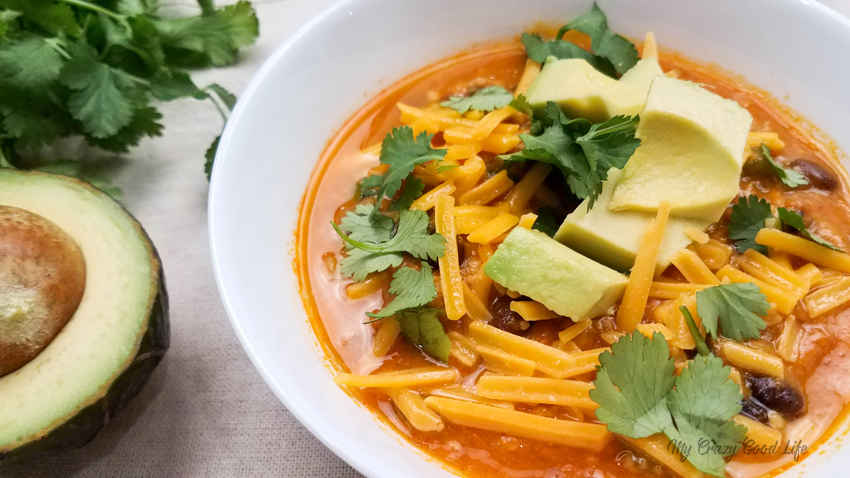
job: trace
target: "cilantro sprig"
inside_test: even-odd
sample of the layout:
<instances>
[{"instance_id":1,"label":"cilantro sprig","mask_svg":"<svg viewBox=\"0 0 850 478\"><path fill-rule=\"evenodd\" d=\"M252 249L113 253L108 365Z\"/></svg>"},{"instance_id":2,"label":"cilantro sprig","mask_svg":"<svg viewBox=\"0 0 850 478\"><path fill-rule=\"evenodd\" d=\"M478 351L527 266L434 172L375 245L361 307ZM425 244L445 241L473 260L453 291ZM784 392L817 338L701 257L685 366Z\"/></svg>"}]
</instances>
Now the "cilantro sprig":
<instances>
[{"instance_id":1,"label":"cilantro sprig","mask_svg":"<svg viewBox=\"0 0 850 478\"><path fill-rule=\"evenodd\" d=\"M411 127L407 126L395 127L386 135L382 143L380 162L390 166L381 177L380 186L376 186L376 203L379 204L384 197L394 197L402 185L402 182L410 176L415 166L431 161L441 162L447 153L447 149L436 149L431 147L432 136L423 130L415 139Z\"/></svg>"},{"instance_id":2,"label":"cilantro sprig","mask_svg":"<svg viewBox=\"0 0 850 478\"><path fill-rule=\"evenodd\" d=\"M728 226L729 238L735 241L735 246L738 252L742 253L749 249L754 249L763 254L767 254L767 248L757 243L755 239L759 231L764 227L767 220L776 220L772 212L770 204L765 200L753 195L745 197L741 197L733 207ZM836 251L843 252L840 248L808 230L801 215L786 208L777 208L777 215L780 223L788 226L798 232L804 237L820 245Z\"/></svg>"},{"instance_id":3,"label":"cilantro sprig","mask_svg":"<svg viewBox=\"0 0 850 478\"><path fill-rule=\"evenodd\" d=\"M612 345L611 350L600 355L594 389L590 391L590 398L600 406L595 413L600 421L607 424L610 431L633 438L641 438L663 432L679 450L692 450L684 456L699 470L720 477L724 477L725 457L736 453L744 438L746 429L729 420L740 411L742 397L739 387L729 379L730 368L723 365L722 360L712 355L698 356L683 369L681 375L674 377L674 363L669 354L668 344L662 335L657 333L650 339L637 332L633 332ZM715 445L706 448L705 443Z\"/></svg>"},{"instance_id":4,"label":"cilantro sprig","mask_svg":"<svg viewBox=\"0 0 850 478\"><path fill-rule=\"evenodd\" d=\"M526 134L519 135L524 144L525 148L516 154L500 156L506 162L538 161L551 164L559 169L565 177L572 192L580 199L589 198L588 209L592 207L601 190L610 168L622 169L640 144L640 140L634 136L640 117L617 116L603 123L593 124L583 119L567 119L556 102L548 102L543 112L535 115L532 132L541 131L538 135Z\"/></svg>"},{"instance_id":5,"label":"cilantro sprig","mask_svg":"<svg viewBox=\"0 0 850 478\"><path fill-rule=\"evenodd\" d=\"M754 249L763 254L767 254L767 248L756 243L755 238L758 233L765 225L765 220L773 218L770 204L765 200L753 195L739 198L737 202L732 209L728 226L729 238L735 241L735 247L739 253L743 253L750 249Z\"/></svg>"},{"instance_id":6,"label":"cilantro sprig","mask_svg":"<svg viewBox=\"0 0 850 478\"><path fill-rule=\"evenodd\" d=\"M769 149L765 144L761 144L760 148L764 158L769 164L776 175L784 185L790 188L796 188L810 184L809 183L805 176L792 169L783 168L780 164L775 161L771 154Z\"/></svg>"},{"instance_id":7,"label":"cilantro sprig","mask_svg":"<svg viewBox=\"0 0 850 478\"><path fill-rule=\"evenodd\" d=\"M587 12L560 28L554 40L544 42L538 35L524 34L521 38L530 59L543 64L550 55L558 59L569 59L573 58L584 59L600 72L613 76L622 75L637 63L639 57L635 46L630 42L621 36L616 34L609 29L605 15L594 2L593 7ZM587 34L591 40L591 47L589 52L570 42L562 40L563 35L572 29Z\"/></svg>"},{"instance_id":8,"label":"cilantro sprig","mask_svg":"<svg viewBox=\"0 0 850 478\"><path fill-rule=\"evenodd\" d=\"M217 9L210 0L199 0L201 13L195 16L175 18L159 16L159 0L132 0L104 2L76 0L0 0L0 163L5 167L38 167L38 162L30 153L66 137L81 136L90 146L123 154L146 138L162 135L161 117L154 100L167 101L189 97L213 102L225 121L235 102L235 97L220 86L215 84L200 88L191 79L187 69L229 65L236 61L240 49L254 43L258 34L258 21L251 4L245 1ZM208 152L205 167L209 173L218 138Z\"/></svg>"},{"instance_id":9,"label":"cilantro sprig","mask_svg":"<svg viewBox=\"0 0 850 478\"><path fill-rule=\"evenodd\" d=\"M378 208L372 204L361 204L341 218L340 225L332 224L335 230L345 242L347 254L340 263L340 272L358 282L365 280L368 274L402 266L405 253L422 260L420 270L405 266L395 270L388 292L395 296L390 303L377 312L366 313L373 321L392 318L398 322L406 339L414 345L429 354L445 362L448 354L448 339L439 320L442 310L423 307L437 297L432 267L425 261L435 260L444 255L446 241L442 235L428 233L429 217L425 211L401 209L398 224L391 218L374 210Z\"/></svg>"},{"instance_id":10,"label":"cilantro sprig","mask_svg":"<svg viewBox=\"0 0 850 478\"><path fill-rule=\"evenodd\" d=\"M486 112L505 107L514 100L513 94L500 86L488 86L477 91L472 95L465 97L452 96L446 101L440 102L441 106L449 107L462 114L466 113L470 110L474 110Z\"/></svg>"},{"instance_id":11,"label":"cilantro sprig","mask_svg":"<svg viewBox=\"0 0 850 478\"><path fill-rule=\"evenodd\" d=\"M618 74L622 75L637 63L639 59L638 53L634 45L623 37L612 32L608 27L607 20L595 1L591 10L569 23L561 27L556 36L559 40L567 31L574 30L587 34L591 39L591 50L597 57L605 60L612 65Z\"/></svg>"},{"instance_id":12,"label":"cilantro sprig","mask_svg":"<svg viewBox=\"0 0 850 478\"><path fill-rule=\"evenodd\" d=\"M369 273L382 271L400 265L403 261L405 253L422 260L435 260L443 256L445 248L445 239L440 233L432 234L428 233L429 218L426 212L417 210L401 210L397 227L392 219L375 211L376 205L359 205L354 211L347 213L339 226L332 222L332 226L345 242L349 253L340 263L341 272L359 282L364 280ZM344 230L350 233L345 235Z\"/></svg>"},{"instance_id":13,"label":"cilantro sprig","mask_svg":"<svg viewBox=\"0 0 850 478\"><path fill-rule=\"evenodd\" d=\"M433 271L430 265L423 262L419 271L409 267L402 267L395 272L388 292L396 297L385 307L376 313L366 313L370 318L380 319L392 316L403 310L424 306L436 298L437 293L433 277Z\"/></svg>"},{"instance_id":14,"label":"cilantro sprig","mask_svg":"<svg viewBox=\"0 0 850 478\"><path fill-rule=\"evenodd\" d=\"M724 336L739 342L750 339L756 339L760 337L760 332L766 328L766 323L760 315L765 315L770 306L766 297L755 283L734 283L714 286L697 292L696 296L697 304L697 312L707 333L716 339L721 331Z\"/></svg>"},{"instance_id":15,"label":"cilantro sprig","mask_svg":"<svg viewBox=\"0 0 850 478\"><path fill-rule=\"evenodd\" d=\"M402 335L408 342L444 363L448 363L448 357L451 343L439 318L446 313L441 309L421 307L403 310L394 316L400 327Z\"/></svg>"},{"instance_id":16,"label":"cilantro sprig","mask_svg":"<svg viewBox=\"0 0 850 478\"><path fill-rule=\"evenodd\" d=\"M785 224L796 230L805 237L820 245L836 251L843 252L843 250L808 230L805 224L802 216L793 211L783 208L779 208L777 212L779 219Z\"/></svg>"}]
</instances>

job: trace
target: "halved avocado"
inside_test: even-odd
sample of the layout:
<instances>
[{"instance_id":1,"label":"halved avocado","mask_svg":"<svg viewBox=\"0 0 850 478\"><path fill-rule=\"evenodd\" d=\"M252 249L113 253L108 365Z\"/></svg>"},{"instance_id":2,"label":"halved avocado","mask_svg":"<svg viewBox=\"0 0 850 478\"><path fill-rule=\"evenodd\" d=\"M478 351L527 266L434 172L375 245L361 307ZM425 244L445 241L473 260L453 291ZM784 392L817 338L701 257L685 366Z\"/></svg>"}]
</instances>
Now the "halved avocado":
<instances>
[{"instance_id":1,"label":"halved avocado","mask_svg":"<svg viewBox=\"0 0 850 478\"><path fill-rule=\"evenodd\" d=\"M45 452L55 452L86 445L139 392L168 349L170 337L167 298L162 268L157 252L139 223L108 195L80 180L42 173L0 169L0 204L28 211L53 223L77 244L85 263L85 289L73 315L43 350L17 370L0 377L0 462L26 458ZM0 314L0 320L15 320L14 314Z\"/></svg>"}]
</instances>

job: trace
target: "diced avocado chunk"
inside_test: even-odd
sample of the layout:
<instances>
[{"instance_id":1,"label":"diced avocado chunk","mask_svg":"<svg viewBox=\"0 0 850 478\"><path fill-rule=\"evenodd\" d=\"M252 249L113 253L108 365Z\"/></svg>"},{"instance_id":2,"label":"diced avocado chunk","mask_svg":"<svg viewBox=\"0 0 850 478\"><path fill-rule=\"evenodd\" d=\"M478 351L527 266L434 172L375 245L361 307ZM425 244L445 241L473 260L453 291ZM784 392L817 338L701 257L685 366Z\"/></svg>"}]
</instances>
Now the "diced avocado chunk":
<instances>
[{"instance_id":1,"label":"diced avocado chunk","mask_svg":"<svg viewBox=\"0 0 850 478\"><path fill-rule=\"evenodd\" d=\"M484 266L484 271L487 276L503 286L537 301L558 314L578 320L601 316L622 297L628 279L622 274L589 259L540 232L517 227L511 232Z\"/></svg>"},{"instance_id":2,"label":"diced avocado chunk","mask_svg":"<svg viewBox=\"0 0 850 478\"><path fill-rule=\"evenodd\" d=\"M749 113L735 102L716 95L691 82L659 76L654 79L636 132L642 143L623 169L623 173L613 193L609 206L614 211L630 211L655 212L663 199L670 200L672 216L715 222L719 219L729 203L738 193L744 150L752 118Z\"/></svg>"},{"instance_id":3,"label":"diced avocado chunk","mask_svg":"<svg viewBox=\"0 0 850 478\"><path fill-rule=\"evenodd\" d=\"M618 80L602 74L583 59L570 59L550 61L545 64L540 73L529 87L526 96L532 107L536 109L544 108L548 101L557 102L569 118L585 118L593 122L602 122L616 115L634 116L643 109L650 85L654 77L663 73L655 58L641 60Z\"/></svg>"},{"instance_id":4,"label":"diced avocado chunk","mask_svg":"<svg viewBox=\"0 0 850 478\"><path fill-rule=\"evenodd\" d=\"M631 211L612 212L608 206L610 199L622 172L614 168L608 171L608 180L603 183L603 189L593 208L587 211L587 199L572 213L564 221L554 238L574 250L600 263L620 271L627 271L633 266L639 245L649 223L654 218L655 214ZM674 255L693 241L685 233L685 228L692 227L702 231L712 223L704 221L671 217L668 222L658 255L656 272L661 273L670 263Z\"/></svg>"}]
</instances>

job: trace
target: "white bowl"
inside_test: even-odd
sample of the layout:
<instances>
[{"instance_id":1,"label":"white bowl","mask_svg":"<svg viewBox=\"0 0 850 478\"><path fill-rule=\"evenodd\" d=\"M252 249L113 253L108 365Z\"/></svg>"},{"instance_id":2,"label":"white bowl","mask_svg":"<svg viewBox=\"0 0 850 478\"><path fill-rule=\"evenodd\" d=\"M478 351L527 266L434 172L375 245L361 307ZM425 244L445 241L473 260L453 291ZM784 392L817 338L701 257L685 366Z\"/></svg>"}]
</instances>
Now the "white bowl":
<instances>
[{"instance_id":1,"label":"white bowl","mask_svg":"<svg viewBox=\"0 0 850 478\"><path fill-rule=\"evenodd\" d=\"M515 36L537 21L564 21L590 8L591 1L552 0L518 1L504 0L343 0L304 26L271 57L242 96L222 138L214 168L209 200L210 239L217 282L224 305L239 339L265 381L295 417L334 452L369 478L415 478L453 476L385 428L373 415L333 383L329 366L310 326L298 292L298 279L293 269L294 237L299 208L313 167L331 136L371 95L408 74L478 42ZM846 149L850 144L850 93L845 85L850 75L850 22L811 0L601 1L601 7L616 32L638 39L651 29L660 43L700 62L716 63L775 95L816 125ZM800 472L839 477L850 467L850 455L833 440L820 449L827 452L811 456L784 476L796 476Z\"/></svg>"}]
</instances>

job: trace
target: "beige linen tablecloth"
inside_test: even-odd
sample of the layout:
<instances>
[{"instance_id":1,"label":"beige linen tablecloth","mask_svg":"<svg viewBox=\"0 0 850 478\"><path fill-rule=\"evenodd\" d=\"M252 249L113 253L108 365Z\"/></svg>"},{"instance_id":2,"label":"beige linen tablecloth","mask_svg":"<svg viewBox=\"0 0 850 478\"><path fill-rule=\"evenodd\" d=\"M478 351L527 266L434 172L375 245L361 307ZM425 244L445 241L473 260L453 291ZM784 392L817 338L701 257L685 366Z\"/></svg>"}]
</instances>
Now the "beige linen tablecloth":
<instances>
[{"instance_id":1,"label":"beige linen tablecloth","mask_svg":"<svg viewBox=\"0 0 850 478\"><path fill-rule=\"evenodd\" d=\"M172 348L139 397L107 429L85 448L36 462L0 467L0 477L199 477L268 476L308 478L344 478L361 476L327 449L297 422L264 384L235 337L218 296L211 266L206 217L208 184L203 173L204 152L221 127L219 116L211 104L185 100L161 105L166 127L164 137L148 141L127 155L112 180L124 190L123 204L140 220L155 243L164 263L171 305ZM261 65L287 37L330 4L333 0L255 0L262 32L258 44L246 51L240 63L230 68L200 72L194 75L199 86L216 81L237 94L242 92ZM850 0L822 0L844 16L850 14ZM162 3L195 5L193 0Z\"/></svg>"},{"instance_id":2,"label":"beige linen tablecloth","mask_svg":"<svg viewBox=\"0 0 850 478\"><path fill-rule=\"evenodd\" d=\"M123 204L140 220L158 248L164 264L170 300L172 335L171 349L141 394L104 432L84 448L37 462L0 467L0 477L214 477L255 476L346 478L360 476L313 437L284 407L266 386L240 346L221 305L213 277L207 231L207 181L203 172L204 154L210 142L220 132L221 120L213 105L189 99L161 105L164 116L165 136L145 142L127 156L111 179L124 190ZM237 94L242 92L261 65L286 38L330 4L332 0L254 0L260 18L261 36L257 45L246 50L241 61L231 68L199 72L194 77L200 86L216 81ZM183 4L195 4L194 0L179 0Z\"/></svg>"}]
</instances>

